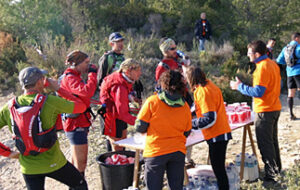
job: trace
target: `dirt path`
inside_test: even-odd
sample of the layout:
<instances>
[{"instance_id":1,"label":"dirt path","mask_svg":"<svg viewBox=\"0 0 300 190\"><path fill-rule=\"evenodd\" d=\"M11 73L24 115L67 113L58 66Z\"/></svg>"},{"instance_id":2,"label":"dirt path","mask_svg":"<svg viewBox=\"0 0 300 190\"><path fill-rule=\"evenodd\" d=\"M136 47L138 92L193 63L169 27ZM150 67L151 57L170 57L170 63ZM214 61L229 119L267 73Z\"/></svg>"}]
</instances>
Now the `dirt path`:
<instances>
[{"instance_id":1,"label":"dirt path","mask_svg":"<svg viewBox=\"0 0 300 190\"><path fill-rule=\"evenodd\" d=\"M289 120L286 104L286 95L282 95L281 98L283 107L279 122L279 134L278 134L280 146L283 169L286 169L290 167L294 164L294 160L299 158L300 156L299 148L300 144L297 144L297 140L300 139L299 135L300 133L300 120L290 121ZM99 122L95 122L94 126L91 130L89 137L89 151L88 166L86 172L86 178L90 189L92 190L101 189L101 184L98 166L95 160L97 156L105 151L104 144L104 137L100 135L99 127L96 127ZM26 189L24 181L19 169L19 163L15 160L8 159L0 156L0 190L21 190ZM227 163L232 162L237 154L241 152L242 130L238 129L233 132L233 140L230 141L227 152ZM198 164L205 164L207 155L207 147L206 143L202 143L193 147L192 159ZM1 130L0 141L13 148L13 143L11 139L11 135L6 126ZM52 179L46 179L45 189L55 189L59 190L68 189L68 187ZM63 151L68 159L70 158L69 145L63 133L59 133L59 140ZM295 107L294 109L296 116L300 117L300 100L295 97ZM5 102L13 96L11 94L5 97L0 97L0 106L4 105ZM252 153L249 140L248 138L246 152ZM251 127L254 139L256 142L254 127ZM261 169L263 166L260 160Z\"/></svg>"}]
</instances>

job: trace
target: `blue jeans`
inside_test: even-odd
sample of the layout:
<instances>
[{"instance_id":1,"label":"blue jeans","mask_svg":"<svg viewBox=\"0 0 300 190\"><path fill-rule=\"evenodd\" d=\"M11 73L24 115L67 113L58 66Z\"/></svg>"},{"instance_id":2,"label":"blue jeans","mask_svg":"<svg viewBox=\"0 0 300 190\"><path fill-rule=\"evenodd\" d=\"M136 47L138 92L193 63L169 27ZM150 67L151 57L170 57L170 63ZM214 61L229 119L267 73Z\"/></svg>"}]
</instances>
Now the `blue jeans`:
<instances>
[{"instance_id":1,"label":"blue jeans","mask_svg":"<svg viewBox=\"0 0 300 190\"><path fill-rule=\"evenodd\" d=\"M206 39L204 38L200 39L199 40L199 51L204 51L205 49L205 43Z\"/></svg>"}]
</instances>

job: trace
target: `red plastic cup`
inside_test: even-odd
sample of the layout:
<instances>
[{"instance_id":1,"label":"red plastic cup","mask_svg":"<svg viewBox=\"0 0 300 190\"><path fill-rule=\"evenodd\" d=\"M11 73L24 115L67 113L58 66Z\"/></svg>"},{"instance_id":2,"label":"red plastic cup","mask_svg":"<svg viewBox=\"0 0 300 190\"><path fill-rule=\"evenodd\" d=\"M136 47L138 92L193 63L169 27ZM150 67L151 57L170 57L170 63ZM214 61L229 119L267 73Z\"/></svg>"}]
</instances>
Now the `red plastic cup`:
<instances>
[{"instance_id":1,"label":"red plastic cup","mask_svg":"<svg viewBox=\"0 0 300 190\"><path fill-rule=\"evenodd\" d=\"M247 116L248 120L251 120L251 110L247 110Z\"/></svg>"},{"instance_id":2,"label":"red plastic cup","mask_svg":"<svg viewBox=\"0 0 300 190\"><path fill-rule=\"evenodd\" d=\"M238 112L237 111L238 123L243 123L244 122L243 113L242 111Z\"/></svg>"},{"instance_id":3,"label":"red plastic cup","mask_svg":"<svg viewBox=\"0 0 300 190\"><path fill-rule=\"evenodd\" d=\"M136 158L130 157L128 157L128 160L129 164L133 164L135 159Z\"/></svg>"},{"instance_id":4,"label":"red plastic cup","mask_svg":"<svg viewBox=\"0 0 300 190\"><path fill-rule=\"evenodd\" d=\"M112 165L113 165L113 162L111 157L107 157L105 160L105 164Z\"/></svg>"},{"instance_id":5,"label":"red plastic cup","mask_svg":"<svg viewBox=\"0 0 300 190\"><path fill-rule=\"evenodd\" d=\"M243 114L244 122L248 120L249 120L248 113L248 111L243 111Z\"/></svg>"},{"instance_id":6,"label":"red plastic cup","mask_svg":"<svg viewBox=\"0 0 300 190\"><path fill-rule=\"evenodd\" d=\"M231 112L229 115L229 119L231 124L237 123L238 121L238 117L236 112Z\"/></svg>"},{"instance_id":7,"label":"red plastic cup","mask_svg":"<svg viewBox=\"0 0 300 190\"><path fill-rule=\"evenodd\" d=\"M241 106L244 107L248 106L247 105L247 102L241 102Z\"/></svg>"},{"instance_id":8,"label":"red plastic cup","mask_svg":"<svg viewBox=\"0 0 300 190\"><path fill-rule=\"evenodd\" d=\"M244 110L251 110L250 106L246 106L242 108L244 108Z\"/></svg>"},{"instance_id":9,"label":"red plastic cup","mask_svg":"<svg viewBox=\"0 0 300 190\"><path fill-rule=\"evenodd\" d=\"M230 109L234 109L236 107L232 104L228 104L226 108Z\"/></svg>"}]
</instances>

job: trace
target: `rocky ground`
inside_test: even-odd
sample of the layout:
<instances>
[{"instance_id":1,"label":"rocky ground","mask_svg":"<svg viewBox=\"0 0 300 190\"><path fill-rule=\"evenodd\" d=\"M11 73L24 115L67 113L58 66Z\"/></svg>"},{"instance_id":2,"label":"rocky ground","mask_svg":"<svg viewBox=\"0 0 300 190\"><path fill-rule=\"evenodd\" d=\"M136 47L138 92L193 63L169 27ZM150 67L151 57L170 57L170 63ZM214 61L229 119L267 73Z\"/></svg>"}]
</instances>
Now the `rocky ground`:
<instances>
[{"instance_id":1,"label":"rocky ground","mask_svg":"<svg viewBox=\"0 0 300 190\"><path fill-rule=\"evenodd\" d=\"M283 106L279 122L279 130L278 134L280 145L281 154L283 169L288 169L294 164L294 160L299 158L300 154L299 149L300 144L298 140L300 132L300 120L290 121L286 105L286 95L282 95L281 98ZM90 190L102 189L101 184L99 169L98 165L96 161L96 156L104 152L105 152L104 137L100 134L99 125L99 121L95 121L89 135L89 153L88 164L86 172L86 177ZM0 157L0 190L21 190L26 189L24 181L19 169L19 164L17 160L12 160L4 157ZM242 129L238 129L233 132L233 140L230 141L227 152L227 163L232 162L237 154L241 152L242 133ZM207 147L206 143L202 143L193 147L192 159L198 164L205 164L207 157ZM7 126L1 129L0 141L13 148L13 143L11 139L11 135L9 132ZM48 178L45 185L45 189L55 189L59 190L68 189L68 187L54 180ZM68 159L70 158L69 145L67 140L64 134L60 132L59 135L59 140L63 151ZM300 100L295 97L295 114L300 117ZM14 95L9 94L6 96L0 97L0 105L2 105ZM249 141L247 138L247 152L252 153ZM253 131L254 127L251 127L254 139L255 141L255 132ZM261 170L263 165L261 161L260 162ZM258 155L260 155L258 151L257 148Z\"/></svg>"}]
</instances>

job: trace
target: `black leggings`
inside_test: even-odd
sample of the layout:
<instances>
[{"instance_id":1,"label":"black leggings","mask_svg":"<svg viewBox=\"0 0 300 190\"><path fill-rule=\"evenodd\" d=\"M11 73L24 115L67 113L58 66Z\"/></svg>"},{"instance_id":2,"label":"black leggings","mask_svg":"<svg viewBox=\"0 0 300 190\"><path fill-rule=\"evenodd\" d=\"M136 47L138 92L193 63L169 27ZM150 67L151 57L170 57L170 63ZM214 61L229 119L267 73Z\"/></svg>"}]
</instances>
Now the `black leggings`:
<instances>
[{"instance_id":1,"label":"black leggings","mask_svg":"<svg viewBox=\"0 0 300 190\"><path fill-rule=\"evenodd\" d=\"M217 179L218 186L220 190L229 190L229 184L227 175L225 167L226 150L227 148L228 141L220 141L218 142L212 143L208 143L209 147L209 154L212 167L215 175Z\"/></svg>"},{"instance_id":2,"label":"black leggings","mask_svg":"<svg viewBox=\"0 0 300 190\"><path fill-rule=\"evenodd\" d=\"M28 190L44 190L45 178L45 177L49 177L61 182L69 186L71 190L86 190L88 189L87 184L84 178L80 173L71 163L67 162L63 167L53 172L44 174L35 174L33 175L23 174L24 179Z\"/></svg>"}]
</instances>

